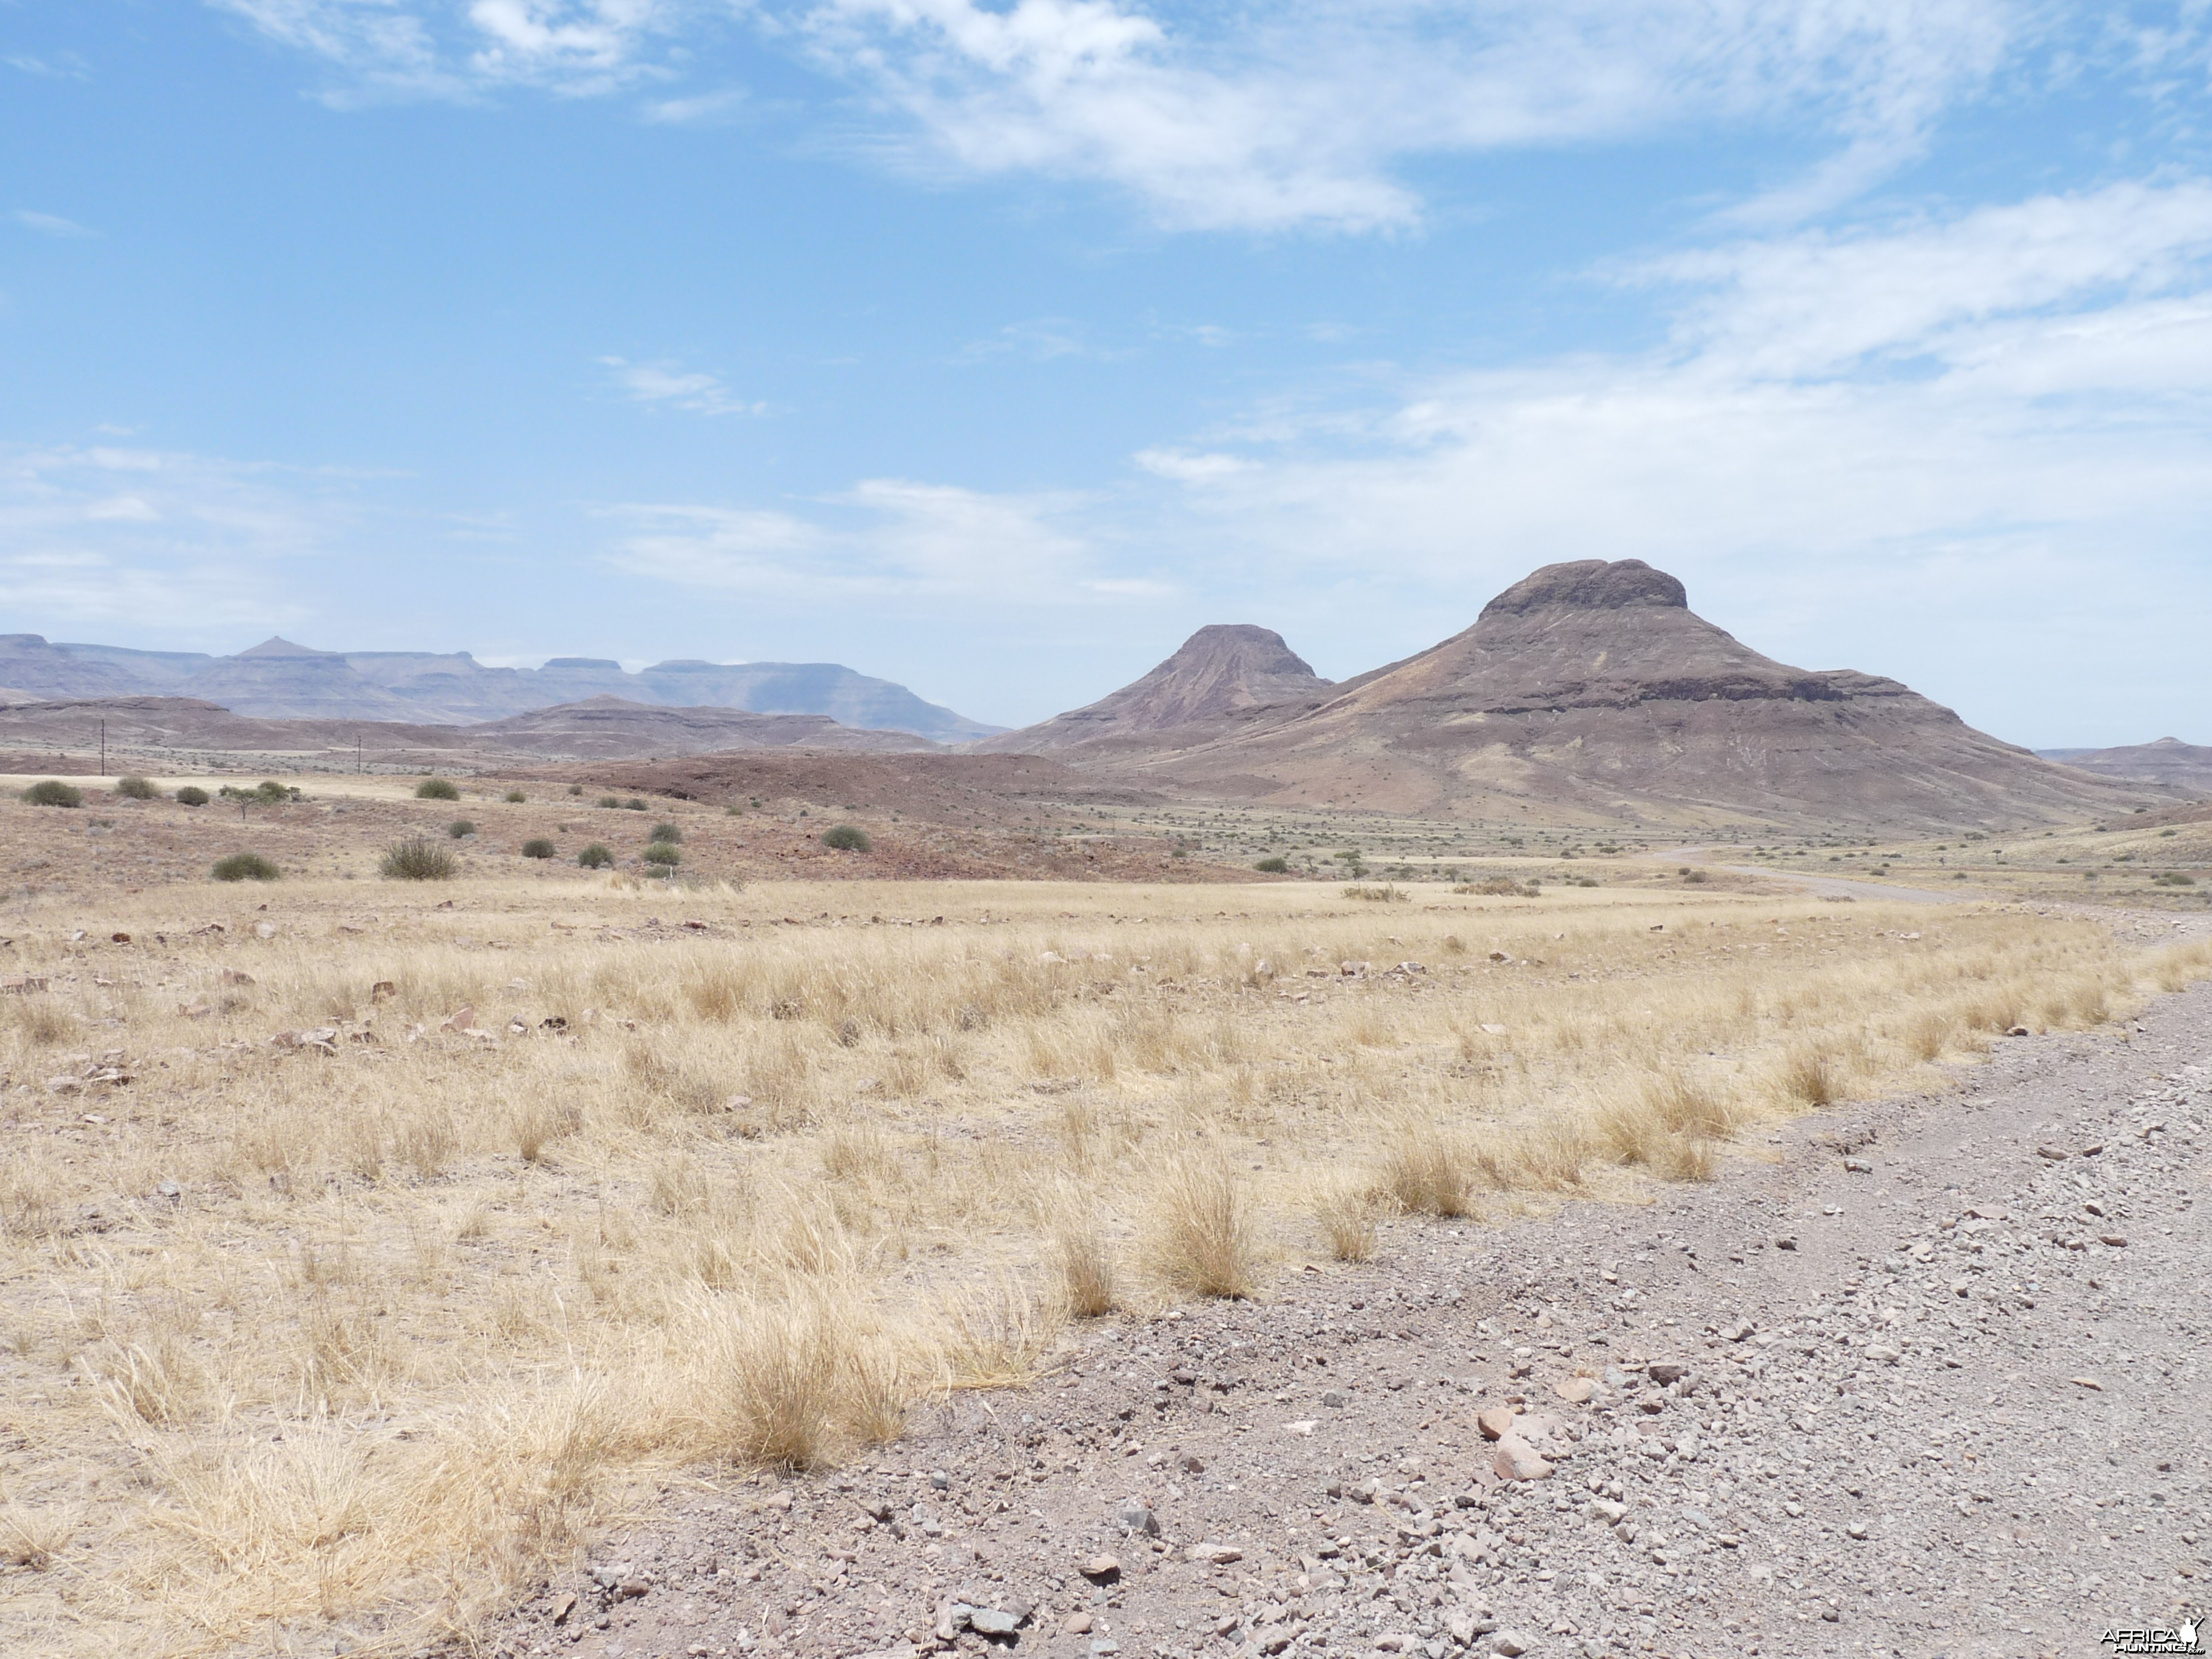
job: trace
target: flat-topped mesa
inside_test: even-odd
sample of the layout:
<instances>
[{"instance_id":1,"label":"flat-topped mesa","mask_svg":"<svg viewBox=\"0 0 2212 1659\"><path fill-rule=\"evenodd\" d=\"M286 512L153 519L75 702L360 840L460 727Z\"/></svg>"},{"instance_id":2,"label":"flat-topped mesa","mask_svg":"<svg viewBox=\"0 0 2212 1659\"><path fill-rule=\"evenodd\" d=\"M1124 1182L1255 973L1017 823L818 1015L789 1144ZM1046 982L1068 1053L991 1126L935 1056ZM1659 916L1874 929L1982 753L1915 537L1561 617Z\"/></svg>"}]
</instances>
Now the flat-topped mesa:
<instances>
[{"instance_id":1,"label":"flat-topped mesa","mask_svg":"<svg viewBox=\"0 0 2212 1659\"><path fill-rule=\"evenodd\" d=\"M1175 653L1141 678L1097 702L1023 730L990 739L978 747L994 751L1035 752L1109 738L1143 738L1154 733L1206 726L1255 708L1310 698L1331 687L1273 630L1252 624L1212 624L1199 629Z\"/></svg>"},{"instance_id":2,"label":"flat-topped mesa","mask_svg":"<svg viewBox=\"0 0 2212 1659\"><path fill-rule=\"evenodd\" d=\"M1480 617L1523 613L1548 607L1595 611L1649 606L1687 610L1686 589L1679 580L1635 558L1612 562L1599 560L1571 561L1541 567L1493 599L1483 609Z\"/></svg>"}]
</instances>

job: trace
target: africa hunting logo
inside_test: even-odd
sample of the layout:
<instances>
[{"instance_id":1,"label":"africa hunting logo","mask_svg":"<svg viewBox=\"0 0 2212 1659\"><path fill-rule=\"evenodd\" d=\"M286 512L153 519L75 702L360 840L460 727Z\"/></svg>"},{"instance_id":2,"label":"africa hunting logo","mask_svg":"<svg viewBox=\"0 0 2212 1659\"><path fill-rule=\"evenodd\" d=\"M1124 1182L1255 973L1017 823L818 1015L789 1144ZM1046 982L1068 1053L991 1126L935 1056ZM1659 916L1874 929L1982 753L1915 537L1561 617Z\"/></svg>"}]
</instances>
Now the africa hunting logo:
<instances>
[{"instance_id":1,"label":"africa hunting logo","mask_svg":"<svg viewBox=\"0 0 2212 1659\"><path fill-rule=\"evenodd\" d=\"M2199 1634L2207 1629L2203 1614L2185 1616L2172 1628L2154 1626L2107 1629L2099 1639L2116 1655L2203 1655L2207 1652Z\"/></svg>"}]
</instances>

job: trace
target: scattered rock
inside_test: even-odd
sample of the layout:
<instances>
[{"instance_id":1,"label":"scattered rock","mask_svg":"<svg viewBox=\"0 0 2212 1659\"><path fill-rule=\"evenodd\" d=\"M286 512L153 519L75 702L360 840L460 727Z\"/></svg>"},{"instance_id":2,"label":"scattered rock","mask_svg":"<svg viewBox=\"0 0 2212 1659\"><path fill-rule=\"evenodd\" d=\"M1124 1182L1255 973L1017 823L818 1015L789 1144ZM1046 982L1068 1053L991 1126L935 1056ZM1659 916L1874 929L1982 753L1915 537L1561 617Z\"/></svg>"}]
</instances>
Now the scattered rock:
<instances>
[{"instance_id":1,"label":"scattered rock","mask_svg":"<svg viewBox=\"0 0 2212 1659\"><path fill-rule=\"evenodd\" d=\"M1591 1378L1579 1376L1565 1379L1554 1385L1553 1392L1562 1400L1571 1404L1586 1404L1593 1398L1595 1391L1595 1384Z\"/></svg>"},{"instance_id":2,"label":"scattered rock","mask_svg":"<svg viewBox=\"0 0 2212 1659\"><path fill-rule=\"evenodd\" d=\"M1083 1577L1097 1583L1109 1583L1119 1579L1122 1571L1121 1565L1116 1558L1109 1554L1099 1554L1085 1559L1079 1570Z\"/></svg>"},{"instance_id":3,"label":"scattered rock","mask_svg":"<svg viewBox=\"0 0 2212 1659\"><path fill-rule=\"evenodd\" d=\"M1511 1407L1495 1407L1486 1409L1478 1415L1477 1422L1480 1431L1485 1438L1496 1441L1510 1433L1518 1413Z\"/></svg>"},{"instance_id":4,"label":"scattered rock","mask_svg":"<svg viewBox=\"0 0 2212 1659\"><path fill-rule=\"evenodd\" d=\"M1133 1501L1123 1504L1118 1511L1117 1519L1123 1530L1147 1537L1157 1536L1159 1531L1158 1521L1152 1507L1141 1502Z\"/></svg>"},{"instance_id":5,"label":"scattered rock","mask_svg":"<svg viewBox=\"0 0 2212 1659\"><path fill-rule=\"evenodd\" d=\"M1508 1433L1496 1443L1492 1462L1493 1470L1502 1480L1530 1481L1547 1478L1553 1471L1553 1466L1540 1455L1534 1445L1516 1434Z\"/></svg>"},{"instance_id":6,"label":"scattered rock","mask_svg":"<svg viewBox=\"0 0 2212 1659\"><path fill-rule=\"evenodd\" d=\"M2102 1387L2101 1382L2094 1377L2085 1376L2078 1376L2069 1379L2074 1385L2094 1391L2101 1391Z\"/></svg>"},{"instance_id":7,"label":"scattered rock","mask_svg":"<svg viewBox=\"0 0 2212 1659\"><path fill-rule=\"evenodd\" d=\"M1497 1631L1491 1638L1491 1651L1504 1659L1516 1659L1529 1651L1534 1638L1516 1630L1508 1628Z\"/></svg>"}]
</instances>

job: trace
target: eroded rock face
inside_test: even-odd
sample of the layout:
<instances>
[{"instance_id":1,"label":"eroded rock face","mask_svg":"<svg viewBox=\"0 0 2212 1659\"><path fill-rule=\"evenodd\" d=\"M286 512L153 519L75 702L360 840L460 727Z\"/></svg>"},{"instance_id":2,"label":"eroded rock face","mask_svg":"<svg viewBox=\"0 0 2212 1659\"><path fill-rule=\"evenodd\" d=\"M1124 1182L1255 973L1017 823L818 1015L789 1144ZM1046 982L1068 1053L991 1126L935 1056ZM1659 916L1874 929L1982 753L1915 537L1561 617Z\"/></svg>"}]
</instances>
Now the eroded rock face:
<instances>
[{"instance_id":1,"label":"eroded rock face","mask_svg":"<svg viewBox=\"0 0 2212 1659\"><path fill-rule=\"evenodd\" d=\"M1686 589L1679 580L1635 558L1620 561L1585 560L1543 566L1492 599L1480 614L1483 618L1555 606L1584 610L1616 610L1644 605L1687 609Z\"/></svg>"}]
</instances>

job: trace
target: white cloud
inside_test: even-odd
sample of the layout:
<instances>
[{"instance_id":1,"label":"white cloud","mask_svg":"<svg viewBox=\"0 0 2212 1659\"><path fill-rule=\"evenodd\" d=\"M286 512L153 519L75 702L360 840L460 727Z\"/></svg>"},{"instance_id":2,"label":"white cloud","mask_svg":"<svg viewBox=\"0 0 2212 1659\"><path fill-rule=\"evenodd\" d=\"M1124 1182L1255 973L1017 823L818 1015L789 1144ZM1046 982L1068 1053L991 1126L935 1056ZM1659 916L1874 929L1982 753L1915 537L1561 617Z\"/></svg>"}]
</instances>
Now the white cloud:
<instances>
[{"instance_id":1,"label":"white cloud","mask_svg":"<svg viewBox=\"0 0 2212 1659\"><path fill-rule=\"evenodd\" d=\"M2029 35L2039 11L2016 0L1307 0L1207 25L1204 12L1179 26L1112 0L1020 0L1001 10L969 0L822 0L806 19L818 58L909 118L925 157L964 173L1031 172L1101 180L1132 191L1168 223L1194 228L1321 225L1358 230L1414 223L1421 204L1392 167L1419 155L1589 142L1712 121L1788 121L1826 134L1841 149L1799 207L1846 194L1916 149L1929 122L1954 99L1973 93Z\"/></svg>"},{"instance_id":2,"label":"white cloud","mask_svg":"<svg viewBox=\"0 0 2212 1659\"><path fill-rule=\"evenodd\" d=\"M630 523L611 557L631 573L686 586L740 592L765 600L960 601L992 607L1079 603L1094 580L1095 551L1085 536L1066 526L1085 503L1073 495L1006 495L900 479L874 479L820 504L810 514L684 505L642 505L611 509L609 515Z\"/></svg>"},{"instance_id":3,"label":"white cloud","mask_svg":"<svg viewBox=\"0 0 2212 1659\"><path fill-rule=\"evenodd\" d=\"M340 69L351 82L330 94L336 102L366 95L463 97L479 89L514 85L542 87L566 95L591 95L620 89L668 73L665 57L670 37L700 15L722 9L689 0L206 0L206 3L246 21L269 38Z\"/></svg>"},{"instance_id":4,"label":"white cloud","mask_svg":"<svg viewBox=\"0 0 2212 1659\"><path fill-rule=\"evenodd\" d=\"M615 356L605 356L599 361L612 371L613 377L630 400L652 406L713 416L730 414L765 415L769 406L762 402L748 403L732 395L717 376L666 363L636 363Z\"/></svg>"},{"instance_id":5,"label":"white cloud","mask_svg":"<svg viewBox=\"0 0 2212 1659\"><path fill-rule=\"evenodd\" d=\"M44 234L61 239L79 239L94 236L97 233L69 219L37 211L18 209L14 211L14 217L27 228Z\"/></svg>"},{"instance_id":6,"label":"white cloud","mask_svg":"<svg viewBox=\"0 0 2212 1659\"><path fill-rule=\"evenodd\" d=\"M15 625L46 633L58 624L112 624L142 630L153 617L171 631L243 623L274 624L303 615L301 605L276 593L271 566L331 550L352 518L342 478L143 447L0 447L0 595Z\"/></svg>"}]
</instances>

